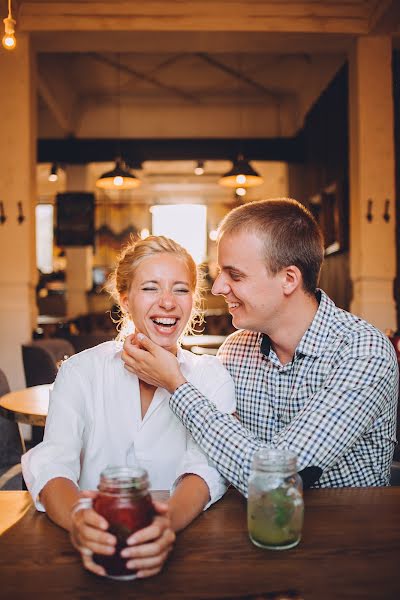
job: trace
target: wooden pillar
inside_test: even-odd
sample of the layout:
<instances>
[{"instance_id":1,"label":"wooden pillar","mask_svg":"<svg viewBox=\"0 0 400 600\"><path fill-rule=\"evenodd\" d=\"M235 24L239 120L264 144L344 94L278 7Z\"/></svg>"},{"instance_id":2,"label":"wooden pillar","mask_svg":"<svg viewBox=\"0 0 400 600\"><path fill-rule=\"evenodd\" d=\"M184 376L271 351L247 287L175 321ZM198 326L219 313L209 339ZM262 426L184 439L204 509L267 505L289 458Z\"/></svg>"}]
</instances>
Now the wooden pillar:
<instances>
[{"instance_id":1,"label":"wooden pillar","mask_svg":"<svg viewBox=\"0 0 400 600\"><path fill-rule=\"evenodd\" d=\"M392 74L392 46L390 36L366 36L358 38L351 53L349 74L350 84L350 231L350 271L353 287L352 311L383 330L396 327L395 306L393 287L396 260L395 237L395 173ZM366 217L370 206L370 218ZM389 217L385 220L385 208Z\"/></svg>"},{"instance_id":2,"label":"wooden pillar","mask_svg":"<svg viewBox=\"0 0 400 600\"><path fill-rule=\"evenodd\" d=\"M35 287L37 280L36 268L34 207L35 203L36 121L36 90L34 85L35 63L28 34L19 33L17 47L12 53L0 48L0 71L1 77L0 112L2 116L0 142L0 200L3 204L6 220L0 227L0 367L5 373L12 389L26 387L22 362L21 345L31 339L31 334L36 322L37 311L35 299ZM18 223L18 204L20 202L25 219L22 223Z\"/></svg>"}]
</instances>

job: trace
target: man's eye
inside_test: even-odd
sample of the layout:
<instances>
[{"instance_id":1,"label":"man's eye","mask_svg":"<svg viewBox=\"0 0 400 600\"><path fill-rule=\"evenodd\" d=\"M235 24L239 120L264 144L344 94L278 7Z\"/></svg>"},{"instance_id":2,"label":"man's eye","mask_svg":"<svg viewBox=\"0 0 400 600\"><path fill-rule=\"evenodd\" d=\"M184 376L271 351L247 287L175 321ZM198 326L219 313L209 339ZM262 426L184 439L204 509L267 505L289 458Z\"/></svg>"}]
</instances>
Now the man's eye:
<instances>
[{"instance_id":1,"label":"man's eye","mask_svg":"<svg viewBox=\"0 0 400 600\"><path fill-rule=\"evenodd\" d=\"M230 276L232 280L237 281L239 281L241 278L239 274L230 272Z\"/></svg>"},{"instance_id":2,"label":"man's eye","mask_svg":"<svg viewBox=\"0 0 400 600\"><path fill-rule=\"evenodd\" d=\"M189 292L189 290L185 288L180 288L175 290L175 293L184 294L188 294Z\"/></svg>"},{"instance_id":3,"label":"man's eye","mask_svg":"<svg viewBox=\"0 0 400 600\"><path fill-rule=\"evenodd\" d=\"M144 287L143 286L142 291L157 291L157 288L153 287Z\"/></svg>"}]
</instances>

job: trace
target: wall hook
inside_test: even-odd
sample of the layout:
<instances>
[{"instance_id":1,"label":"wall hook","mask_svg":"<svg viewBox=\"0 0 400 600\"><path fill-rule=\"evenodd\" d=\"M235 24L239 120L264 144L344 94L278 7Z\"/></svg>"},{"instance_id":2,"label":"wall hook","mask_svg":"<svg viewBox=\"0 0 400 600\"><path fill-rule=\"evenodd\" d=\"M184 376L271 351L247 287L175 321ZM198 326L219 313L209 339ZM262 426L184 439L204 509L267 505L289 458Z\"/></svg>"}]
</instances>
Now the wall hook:
<instances>
[{"instance_id":1,"label":"wall hook","mask_svg":"<svg viewBox=\"0 0 400 600\"><path fill-rule=\"evenodd\" d=\"M17 220L18 224L22 224L25 220L26 218L24 214L23 213L23 209L22 202L18 202L17 205L18 209L18 213Z\"/></svg>"},{"instance_id":2,"label":"wall hook","mask_svg":"<svg viewBox=\"0 0 400 600\"><path fill-rule=\"evenodd\" d=\"M389 211L390 201L391 200L387 199L385 201L383 217L384 220L387 224L390 220L390 215Z\"/></svg>"},{"instance_id":3,"label":"wall hook","mask_svg":"<svg viewBox=\"0 0 400 600\"><path fill-rule=\"evenodd\" d=\"M0 225L3 225L7 219L4 209L4 205L2 201L0 201Z\"/></svg>"},{"instance_id":4,"label":"wall hook","mask_svg":"<svg viewBox=\"0 0 400 600\"><path fill-rule=\"evenodd\" d=\"M373 204L373 203L372 199L368 199L368 205L367 211L366 218L369 223L372 222L373 218L372 210Z\"/></svg>"}]
</instances>

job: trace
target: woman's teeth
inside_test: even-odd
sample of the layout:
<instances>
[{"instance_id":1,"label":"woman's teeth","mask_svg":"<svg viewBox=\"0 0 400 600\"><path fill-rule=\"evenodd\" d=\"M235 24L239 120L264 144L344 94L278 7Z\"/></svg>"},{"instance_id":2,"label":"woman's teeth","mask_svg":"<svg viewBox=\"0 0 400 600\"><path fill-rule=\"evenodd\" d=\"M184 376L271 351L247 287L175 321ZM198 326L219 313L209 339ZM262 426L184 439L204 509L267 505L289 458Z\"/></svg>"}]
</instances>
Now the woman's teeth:
<instances>
[{"instance_id":1,"label":"woman's teeth","mask_svg":"<svg viewBox=\"0 0 400 600\"><path fill-rule=\"evenodd\" d=\"M155 318L151 320L157 325L165 326L170 327L175 326L178 320L177 318Z\"/></svg>"}]
</instances>

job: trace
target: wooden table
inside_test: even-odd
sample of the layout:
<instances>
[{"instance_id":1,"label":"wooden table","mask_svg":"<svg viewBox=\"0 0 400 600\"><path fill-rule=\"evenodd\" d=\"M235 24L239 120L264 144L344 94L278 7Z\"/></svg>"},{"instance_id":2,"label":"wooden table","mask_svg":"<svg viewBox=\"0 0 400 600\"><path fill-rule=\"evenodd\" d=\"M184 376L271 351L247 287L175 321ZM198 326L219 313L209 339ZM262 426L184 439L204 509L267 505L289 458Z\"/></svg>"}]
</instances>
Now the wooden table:
<instances>
[{"instance_id":1,"label":"wooden table","mask_svg":"<svg viewBox=\"0 0 400 600\"><path fill-rule=\"evenodd\" d=\"M225 340L227 336L211 335L206 335L201 334L197 335L191 335L183 336L182 341L182 347L189 348L194 345L201 346L211 348L219 348Z\"/></svg>"},{"instance_id":2,"label":"wooden table","mask_svg":"<svg viewBox=\"0 0 400 600\"><path fill-rule=\"evenodd\" d=\"M45 384L27 388L20 390L8 393L0 397L0 414L5 417L16 422L39 426L45 426L49 402L49 392L52 388L52 384Z\"/></svg>"},{"instance_id":3,"label":"wooden table","mask_svg":"<svg viewBox=\"0 0 400 600\"><path fill-rule=\"evenodd\" d=\"M207 600L244 598L257 600L282 597L272 593L291 592L284 597L300 597L306 600L355 600L359 599L396 600L400 599L400 488L343 489L310 490L305 493L306 515L303 539L298 547L287 551L268 551L257 548L249 541L246 528L246 502L236 491L229 490L225 498L203 514L178 536L175 547L161 574L148 580L117 582L98 577L85 571L70 544L66 533L54 525L42 514L35 513L26 492L0 492L0 548L0 597L9 600L21 598L106 600L119 599Z\"/></svg>"}]
</instances>

